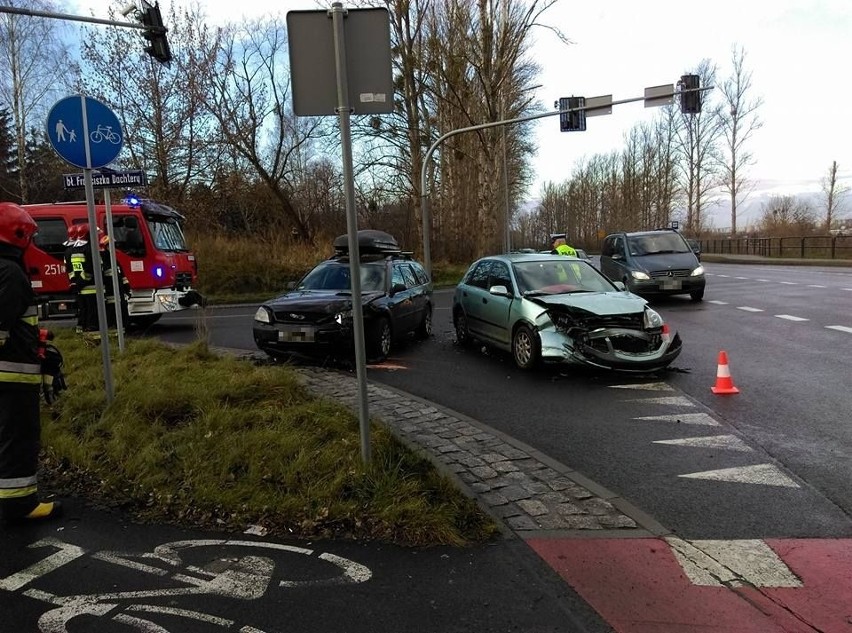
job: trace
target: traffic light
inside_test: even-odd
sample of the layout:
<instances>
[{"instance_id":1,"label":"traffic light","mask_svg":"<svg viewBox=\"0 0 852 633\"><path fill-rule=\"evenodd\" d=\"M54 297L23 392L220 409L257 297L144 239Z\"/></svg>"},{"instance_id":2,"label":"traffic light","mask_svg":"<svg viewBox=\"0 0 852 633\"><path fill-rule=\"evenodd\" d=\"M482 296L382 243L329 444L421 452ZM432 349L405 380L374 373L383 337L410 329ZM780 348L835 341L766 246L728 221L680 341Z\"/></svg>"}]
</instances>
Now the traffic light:
<instances>
[{"instance_id":1,"label":"traffic light","mask_svg":"<svg viewBox=\"0 0 852 633\"><path fill-rule=\"evenodd\" d=\"M576 110L575 109L585 107L585 97L569 97L559 99L559 110L562 111L560 115L560 131L586 131L586 115L585 110ZM565 110L575 110L570 112L565 112Z\"/></svg>"},{"instance_id":2,"label":"traffic light","mask_svg":"<svg viewBox=\"0 0 852 633\"><path fill-rule=\"evenodd\" d=\"M143 0L141 6L141 21L146 28L143 32L143 37L149 41L150 45L143 48L146 52L160 62L166 64L172 60L172 57L166 35L167 30L163 25L162 18L158 2L151 6L147 1Z\"/></svg>"},{"instance_id":3,"label":"traffic light","mask_svg":"<svg viewBox=\"0 0 852 633\"><path fill-rule=\"evenodd\" d=\"M700 113L701 109L701 92L697 90L700 86L700 79L698 75L690 74L681 76L680 85L680 100L681 112L687 114L693 114Z\"/></svg>"}]
</instances>

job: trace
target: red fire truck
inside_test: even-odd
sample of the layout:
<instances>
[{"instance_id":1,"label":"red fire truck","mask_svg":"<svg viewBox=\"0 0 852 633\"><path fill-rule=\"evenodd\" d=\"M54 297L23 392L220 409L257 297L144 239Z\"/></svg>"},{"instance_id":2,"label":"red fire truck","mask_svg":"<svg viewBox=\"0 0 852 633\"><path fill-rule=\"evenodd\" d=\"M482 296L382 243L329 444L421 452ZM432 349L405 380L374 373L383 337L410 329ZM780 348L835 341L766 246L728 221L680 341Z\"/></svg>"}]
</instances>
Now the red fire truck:
<instances>
[{"instance_id":1,"label":"red fire truck","mask_svg":"<svg viewBox=\"0 0 852 633\"><path fill-rule=\"evenodd\" d=\"M121 204L112 204L111 212L117 260L130 284L131 294L128 304L130 323L141 326L152 324L165 313L181 310L203 303L202 297L195 289L197 281L197 264L194 254L189 250L181 227L184 217L171 207L153 201L129 197ZM65 244L70 226L89 222L86 202L26 205L22 206L35 220L39 228L33 244L26 252L25 262L34 291L39 299L42 319L75 315L75 305L64 263ZM106 211L103 204L95 206L97 223L103 230L106 226Z\"/></svg>"}]
</instances>

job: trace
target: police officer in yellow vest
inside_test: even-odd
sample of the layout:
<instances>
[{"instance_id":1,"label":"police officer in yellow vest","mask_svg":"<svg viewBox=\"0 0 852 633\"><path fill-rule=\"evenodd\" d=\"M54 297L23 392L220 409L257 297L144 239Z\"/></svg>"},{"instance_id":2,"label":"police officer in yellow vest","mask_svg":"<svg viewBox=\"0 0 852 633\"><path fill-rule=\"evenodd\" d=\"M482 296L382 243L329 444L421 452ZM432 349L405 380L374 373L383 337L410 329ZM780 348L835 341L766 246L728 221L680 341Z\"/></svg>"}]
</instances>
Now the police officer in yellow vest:
<instances>
[{"instance_id":1,"label":"police officer in yellow vest","mask_svg":"<svg viewBox=\"0 0 852 633\"><path fill-rule=\"evenodd\" d=\"M567 237L565 233L555 233L550 236L551 239L552 249L551 253L554 254L576 256L576 252L574 248L566 244Z\"/></svg>"},{"instance_id":2,"label":"police officer in yellow vest","mask_svg":"<svg viewBox=\"0 0 852 633\"><path fill-rule=\"evenodd\" d=\"M0 512L4 521L28 521L55 517L61 515L61 505L57 502L39 502L37 475L40 441L40 390L42 386L42 360L40 356L39 331L33 291L23 265L22 257L37 230L37 225L20 206L10 203L0 203Z\"/></svg>"}]
</instances>

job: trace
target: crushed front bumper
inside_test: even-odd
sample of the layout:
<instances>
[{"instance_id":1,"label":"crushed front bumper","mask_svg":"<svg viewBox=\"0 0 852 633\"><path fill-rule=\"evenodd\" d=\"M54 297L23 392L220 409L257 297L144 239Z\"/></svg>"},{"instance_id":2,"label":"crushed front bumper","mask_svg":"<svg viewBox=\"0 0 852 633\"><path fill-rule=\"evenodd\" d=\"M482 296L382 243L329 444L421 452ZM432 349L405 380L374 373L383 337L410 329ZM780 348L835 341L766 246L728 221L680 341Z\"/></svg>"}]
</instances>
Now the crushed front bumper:
<instances>
[{"instance_id":1,"label":"crushed front bumper","mask_svg":"<svg viewBox=\"0 0 852 633\"><path fill-rule=\"evenodd\" d=\"M571 363L612 370L634 372L650 372L665 368L677 358L682 348L682 342L678 333L652 333L621 328L603 328L591 331L580 341L555 328L547 328L539 331L542 360L546 363Z\"/></svg>"}]
</instances>

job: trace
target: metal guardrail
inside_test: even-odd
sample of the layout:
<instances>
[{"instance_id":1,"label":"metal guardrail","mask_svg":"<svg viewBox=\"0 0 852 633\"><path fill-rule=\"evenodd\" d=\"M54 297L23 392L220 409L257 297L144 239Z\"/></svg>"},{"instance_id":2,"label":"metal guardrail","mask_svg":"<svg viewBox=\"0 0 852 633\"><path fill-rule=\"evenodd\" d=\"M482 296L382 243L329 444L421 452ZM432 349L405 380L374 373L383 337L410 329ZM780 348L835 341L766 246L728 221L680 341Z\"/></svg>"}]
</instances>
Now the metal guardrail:
<instances>
[{"instance_id":1,"label":"metal guardrail","mask_svg":"<svg viewBox=\"0 0 852 633\"><path fill-rule=\"evenodd\" d=\"M825 235L823 236L786 237L733 238L700 240L702 252L710 254L754 255L766 257L812 259L852 259L852 235L839 236Z\"/></svg>"}]
</instances>

